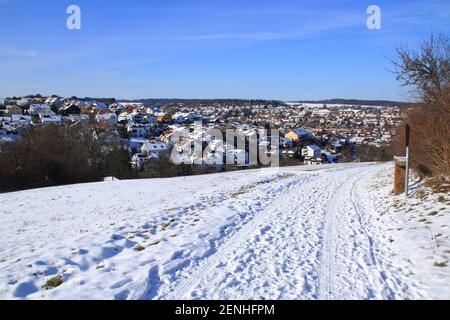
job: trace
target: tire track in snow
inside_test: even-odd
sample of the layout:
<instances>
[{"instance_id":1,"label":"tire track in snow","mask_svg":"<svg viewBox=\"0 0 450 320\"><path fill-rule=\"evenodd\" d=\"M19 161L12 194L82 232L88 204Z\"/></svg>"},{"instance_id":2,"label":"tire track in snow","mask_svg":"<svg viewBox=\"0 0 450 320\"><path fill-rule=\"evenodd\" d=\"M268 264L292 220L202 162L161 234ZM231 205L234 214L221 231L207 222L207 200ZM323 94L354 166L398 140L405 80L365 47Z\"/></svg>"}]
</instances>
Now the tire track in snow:
<instances>
[{"instance_id":1,"label":"tire track in snow","mask_svg":"<svg viewBox=\"0 0 450 320\"><path fill-rule=\"evenodd\" d=\"M343 190L344 190L343 186L351 179L348 175L345 180L334 193L328 205L325 213L323 233L322 238L323 240L321 254L321 261L319 277L319 299L324 300L328 300L333 299L333 295L335 291L334 284L335 270L334 272L335 260L335 224L337 212L337 202L342 200Z\"/></svg>"},{"instance_id":2,"label":"tire track in snow","mask_svg":"<svg viewBox=\"0 0 450 320\"><path fill-rule=\"evenodd\" d=\"M396 296L394 291L389 284L390 280L389 280L386 272L381 265L375 251L374 246L374 240L373 238L367 229L364 221L363 216L368 214L366 209L359 203L363 202L358 198L356 191L356 180L352 182L352 187L350 193L350 199L352 206L357 214L358 218L361 228L366 236L369 244L369 252L372 262L372 263L377 270L383 282L388 293L388 299L395 300Z\"/></svg>"},{"instance_id":3,"label":"tire track in snow","mask_svg":"<svg viewBox=\"0 0 450 320\"><path fill-rule=\"evenodd\" d=\"M347 179L336 192L329 204L324 230L320 277L320 299L374 299L378 298L387 299L395 299L400 296L404 297L408 293L403 292L398 288L399 280L385 268L377 253L377 233L369 229L366 221L371 218L375 218L368 208L369 203L365 203L358 194L361 181L368 181L375 172L370 164L365 170Z\"/></svg>"}]
</instances>

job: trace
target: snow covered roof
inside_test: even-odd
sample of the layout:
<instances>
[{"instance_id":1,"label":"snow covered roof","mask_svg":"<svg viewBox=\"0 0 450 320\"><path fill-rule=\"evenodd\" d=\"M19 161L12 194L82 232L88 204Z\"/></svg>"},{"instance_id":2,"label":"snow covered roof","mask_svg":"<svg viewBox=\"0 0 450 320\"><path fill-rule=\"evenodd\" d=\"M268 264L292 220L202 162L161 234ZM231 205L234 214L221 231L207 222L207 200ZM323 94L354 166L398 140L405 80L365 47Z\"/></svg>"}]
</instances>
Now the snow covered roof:
<instances>
[{"instance_id":1,"label":"snow covered roof","mask_svg":"<svg viewBox=\"0 0 450 320\"><path fill-rule=\"evenodd\" d=\"M104 113L102 114L97 114L96 116L96 120L99 121L113 121L117 120L117 117L115 113Z\"/></svg>"},{"instance_id":2,"label":"snow covered roof","mask_svg":"<svg viewBox=\"0 0 450 320\"><path fill-rule=\"evenodd\" d=\"M306 130L302 128L303 129L296 129L292 130L296 135L301 136L308 136L310 133Z\"/></svg>"},{"instance_id":3,"label":"snow covered roof","mask_svg":"<svg viewBox=\"0 0 450 320\"><path fill-rule=\"evenodd\" d=\"M321 151L321 148L318 146L314 144L312 144L305 147L308 148L309 148L315 151Z\"/></svg>"}]
</instances>

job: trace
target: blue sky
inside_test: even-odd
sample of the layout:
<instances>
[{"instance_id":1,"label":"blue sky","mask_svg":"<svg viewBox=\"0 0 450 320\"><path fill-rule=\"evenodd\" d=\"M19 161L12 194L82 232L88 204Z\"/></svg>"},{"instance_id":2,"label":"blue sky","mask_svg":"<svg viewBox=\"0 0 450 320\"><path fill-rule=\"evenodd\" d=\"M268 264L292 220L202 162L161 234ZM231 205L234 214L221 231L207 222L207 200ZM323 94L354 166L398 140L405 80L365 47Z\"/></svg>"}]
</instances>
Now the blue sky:
<instances>
[{"instance_id":1,"label":"blue sky","mask_svg":"<svg viewBox=\"0 0 450 320\"><path fill-rule=\"evenodd\" d=\"M150 0L144 1L66 0L0 0L0 96L24 95L33 93L122 98L241 98L304 99L347 98L407 100L406 90L399 87L390 70L389 59L395 56L392 44L407 42L411 48L432 31L450 31L450 1L314 1L252 0L248 1L216 0ZM66 25L66 9L71 3L81 7L81 30L67 30ZM366 26L367 6L375 4L381 8L382 30L368 30Z\"/></svg>"}]
</instances>

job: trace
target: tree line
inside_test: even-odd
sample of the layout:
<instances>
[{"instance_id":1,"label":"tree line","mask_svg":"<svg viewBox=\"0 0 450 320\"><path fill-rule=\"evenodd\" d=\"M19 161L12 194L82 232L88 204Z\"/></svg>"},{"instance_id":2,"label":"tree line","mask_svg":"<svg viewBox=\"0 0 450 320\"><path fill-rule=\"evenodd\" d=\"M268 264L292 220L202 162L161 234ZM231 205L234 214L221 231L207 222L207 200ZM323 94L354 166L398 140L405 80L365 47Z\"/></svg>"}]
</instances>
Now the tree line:
<instances>
[{"instance_id":1,"label":"tree line","mask_svg":"<svg viewBox=\"0 0 450 320\"><path fill-rule=\"evenodd\" d=\"M130 166L128 153L119 143L107 144L99 139L94 137L92 128L78 125L74 126L67 126L45 125L46 126L31 127L18 142L5 144L0 146L0 191L10 191L31 188L68 184L101 181L106 176L113 176L123 178L134 176Z\"/></svg>"}]
</instances>

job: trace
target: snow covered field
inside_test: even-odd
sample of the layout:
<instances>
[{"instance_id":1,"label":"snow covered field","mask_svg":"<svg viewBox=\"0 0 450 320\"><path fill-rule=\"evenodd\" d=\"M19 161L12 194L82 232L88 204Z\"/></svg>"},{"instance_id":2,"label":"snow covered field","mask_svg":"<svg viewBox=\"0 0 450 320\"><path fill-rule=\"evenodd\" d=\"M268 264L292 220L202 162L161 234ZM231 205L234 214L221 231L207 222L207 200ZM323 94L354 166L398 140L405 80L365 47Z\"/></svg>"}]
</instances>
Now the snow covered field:
<instances>
[{"instance_id":1,"label":"snow covered field","mask_svg":"<svg viewBox=\"0 0 450 320\"><path fill-rule=\"evenodd\" d=\"M303 299L377 299L450 298L450 200L448 195L429 195L427 199L419 200L417 190L406 204L402 198L390 195L392 164L349 164L310 167L306 166L244 171L181 178L123 181L111 181L0 194L0 298L7 299Z\"/></svg>"}]
</instances>

